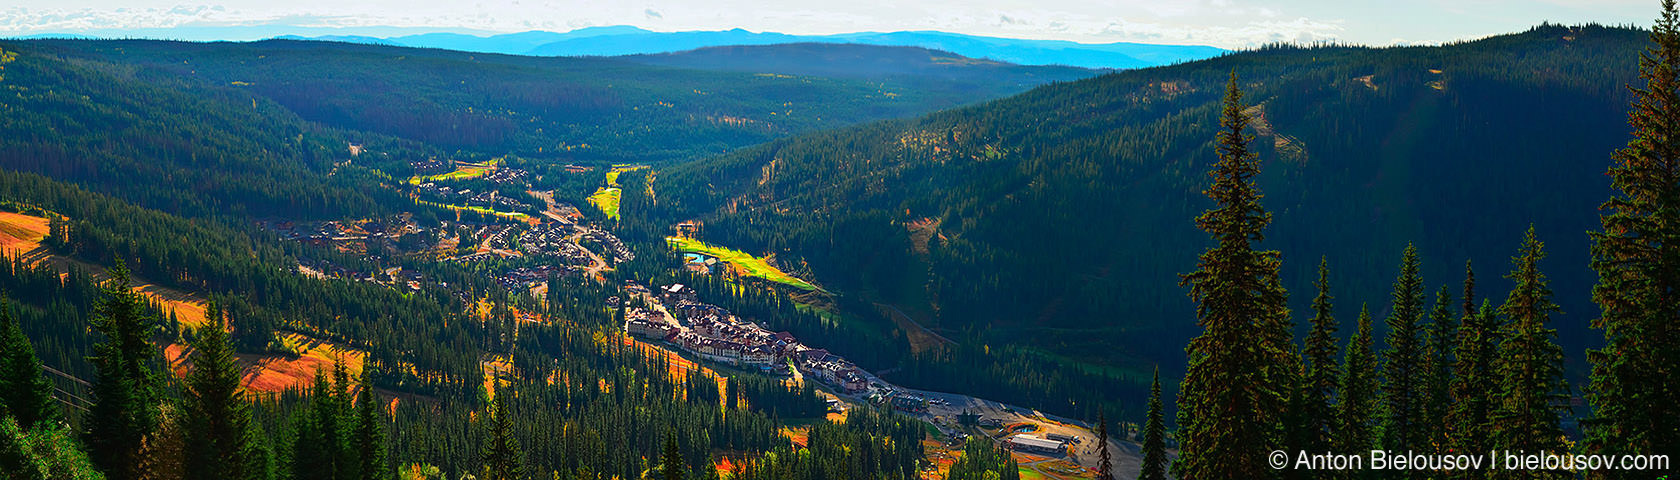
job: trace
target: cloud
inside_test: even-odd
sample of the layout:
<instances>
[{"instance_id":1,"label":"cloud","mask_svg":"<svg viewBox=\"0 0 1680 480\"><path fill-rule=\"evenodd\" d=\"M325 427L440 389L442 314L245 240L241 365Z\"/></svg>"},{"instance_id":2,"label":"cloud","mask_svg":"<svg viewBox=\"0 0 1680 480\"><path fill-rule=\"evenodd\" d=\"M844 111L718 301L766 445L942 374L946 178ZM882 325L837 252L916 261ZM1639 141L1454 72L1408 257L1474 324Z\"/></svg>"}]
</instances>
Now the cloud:
<instances>
[{"instance_id":1,"label":"cloud","mask_svg":"<svg viewBox=\"0 0 1680 480\"><path fill-rule=\"evenodd\" d=\"M1444 39L1476 37L1521 29L1523 20L1472 15L1441 23L1440 13L1468 5L1495 12L1518 12L1530 7L1547 9L1536 13L1557 21L1588 20L1647 23L1647 7L1632 7L1649 0L1424 0L1401 12L1356 1L1330 5L1318 0L892 0L692 0L676 2L601 2L597 0L563 0L463 2L451 0L286 0L15 0L0 10L0 36L55 32L103 35L178 35L169 29L237 27L303 34L310 29L414 29L485 33L537 30L566 31L588 26L631 25L658 31L726 30L735 28L795 34L824 34L869 31L937 30L976 35L1102 43L1121 41L1160 42L1243 48L1275 41L1308 42L1331 40L1390 45L1395 37ZM1601 1L1617 13L1626 5L1639 12L1634 19L1578 13ZM254 37L212 37L246 41Z\"/></svg>"}]
</instances>

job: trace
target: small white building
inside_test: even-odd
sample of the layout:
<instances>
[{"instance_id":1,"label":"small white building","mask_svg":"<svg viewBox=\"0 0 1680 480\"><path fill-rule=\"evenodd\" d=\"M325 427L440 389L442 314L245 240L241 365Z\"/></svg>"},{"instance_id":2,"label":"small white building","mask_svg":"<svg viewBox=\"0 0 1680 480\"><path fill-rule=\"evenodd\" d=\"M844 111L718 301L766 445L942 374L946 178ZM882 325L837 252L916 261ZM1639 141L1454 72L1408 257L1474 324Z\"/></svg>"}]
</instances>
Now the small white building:
<instances>
[{"instance_id":1,"label":"small white building","mask_svg":"<svg viewBox=\"0 0 1680 480\"><path fill-rule=\"evenodd\" d=\"M1012 437L1008 440L1009 445L1012 450L1038 453L1053 454L1058 454L1065 453L1066 445L1064 442L1042 438L1034 435L1024 434L1020 434Z\"/></svg>"}]
</instances>

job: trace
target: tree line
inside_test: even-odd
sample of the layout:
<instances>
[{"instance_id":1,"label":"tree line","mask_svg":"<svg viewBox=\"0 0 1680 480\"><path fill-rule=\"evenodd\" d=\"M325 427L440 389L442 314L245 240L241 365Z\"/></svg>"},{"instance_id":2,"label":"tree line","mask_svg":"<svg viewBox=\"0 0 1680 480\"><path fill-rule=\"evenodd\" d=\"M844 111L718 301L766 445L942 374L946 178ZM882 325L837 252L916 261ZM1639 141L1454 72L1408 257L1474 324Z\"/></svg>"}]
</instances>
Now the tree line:
<instances>
[{"instance_id":1,"label":"tree line","mask_svg":"<svg viewBox=\"0 0 1680 480\"><path fill-rule=\"evenodd\" d=\"M1593 374L1585 385L1566 382L1564 354L1553 321L1560 310L1541 264L1548 250L1533 227L1522 238L1505 277L1513 285L1502 301L1477 297L1477 274L1467 262L1461 287L1441 286L1431 299L1422 277L1418 249L1409 245L1403 253L1384 324L1387 334L1378 351L1369 306L1362 307L1352 338L1339 345L1328 262L1321 259L1306 339L1296 345L1285 290L1279 285L1280 253L1262 248L1272 216L1261 204L1259 161L1250 149L1252 122L1234 71L1226 89L1211 182L1204 192L1217 205L1195 221L1216 243L1201 255L1196 271L1181 276L1196 304L1201 332L1186 348L1190 364L1177 397L1179 456L1170 462L1173 476L1184 479L1255 478L1576 478L1577 471L1558 469L1402 470L1398 471L1307 469L1296 452L1360 454L1378 449L1402 453L1479 455L1483 452L1680 455L1669 374L1680 365L1671 336L1679 304L1673 287L1680 244L1664 241L1676 236L1680 184L1672 180L1680 155L1671 140L1680 129L1680 87L1674 74L1680 66L1680 14L1669 0L1650 36L1652 45L1640 58L1640 79L1629 116L1634 138L1615 153L1609 172L1615 192L1601 209L1601 227L1592 232L1591 266L1600 276L1592 295L1602 314L1592 325L1605 335L1605 346L1586 352ZM1655 478L1674 473L1672 464L1651 470L1577 469L1589 479ZM1161 452L1163 428L1151 417L1145 452ZM1143 478L1162 479L1165 456L1154 454ZM1572 443L1564 428L1579 414L1585 441ZM1578 412L1569 401L1573 392L1584 392L1591 410ZM1285 462L1267 461L1271 449L1289 453Z\"/></svg>"}]
</instances>

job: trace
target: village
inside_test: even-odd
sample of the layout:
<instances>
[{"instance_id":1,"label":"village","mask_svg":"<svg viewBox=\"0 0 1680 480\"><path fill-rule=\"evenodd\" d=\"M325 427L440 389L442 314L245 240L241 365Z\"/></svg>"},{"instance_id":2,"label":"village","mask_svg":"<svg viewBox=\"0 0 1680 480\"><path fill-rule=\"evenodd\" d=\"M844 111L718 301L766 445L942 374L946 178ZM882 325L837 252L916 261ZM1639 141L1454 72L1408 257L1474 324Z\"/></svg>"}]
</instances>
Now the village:
<instances>
[{"instance_id":1,"label":"village","mask_svg":"<svg viewBox=\"0 0 1680 480\"><path fill-rule=\"evenodd\" d=\"M895 386L825 349L809 346L787 332L775 332L736 316L721 307L703 303L694 289L680 283L651 288L627 283L625 290L637 296L646 307L625 308L624 330L627 334L662 342L693 357L741 369L788 377L797 382L811 377L835 395L830 401L831 411L845 410L849 405L868 404L898 411L934 425L950 445L959 445L977 430L1014 451L1023 465L1033 465L1049 471L1084 472L1080 463L1097 457L1089 430L1072 420L1055 418L1025 409L963 395L920 391Z\"/></svg>"},{"instance_id":2,"label":"village","mask_svg":"<svg viewBox=\"0 0 1680 480\"><path fill-rule=\"evenodd\" d=\"M842 412L863 405L894 410L928 423L940 433L930 450L929 474L969 437L980 434L1011 450L1022 467L1075 479L1085 475L1096 454L1090 431L1079 422L965 395L914 390L894 385L828 350L808 344L788 332L771 331L724 308L703 302L696 290L680 283L648 287L627 279L622 291L630 298L609 298L606 307L624 309L624 332L696 360L779 377L798 384L812 379L829 398L830 412ZM447 220L423 226L406 214L392 219L330 222L257 222L284 239L329 247L377 265L401 264L406 257L468 265L485 264L492 268L474 268L509 292L534 290L554 278L578 275L601 279L600 273L635 257L633 251L612 233L586 221L575 206L555 201L549 192L525 192L547 204L541 215L523 222ZM299 270L307 274L377 283L400 289L421 290L432 282L422 272L401 266L363 271L342 267L325 260L300 260ZM452 187L437 180L409 184L417 196L487 207L516 207L507 196ZM683 267L693 273L706 274L731 269L732 263L715 256L688 252ZM490 164L477 178L501 183L526 181L526 172ZM450 172L458 163L415 164L419 172Z\"/></svg>"},{"instance_id":3,"label":"village","mask_svg":"<svg viewBox=\"0 0 1680 480\"><path fill-rule=\"evenodd\" d=\"M573 275L594 275L608 268L608 261L623 262L634 258L627 247L613 234L583 222L576 209L564 204L550 206L551 214L535 224L521 223L442 220L433 225L422 225L406 214L387 219L347 221L298 222L282 220L258 220L257 226L286 240L322 247L364 260L375 268L345 266L324 258L299 258L298 270L307 275L375 283L402 289L417 291L434 282L415 269L403 266L408 259L449 262L466 265L493 260L504 260L509 266L483 272L486 278L512 291L526 290L546 282L549 278Z\"/></svg>"}]
</instances>

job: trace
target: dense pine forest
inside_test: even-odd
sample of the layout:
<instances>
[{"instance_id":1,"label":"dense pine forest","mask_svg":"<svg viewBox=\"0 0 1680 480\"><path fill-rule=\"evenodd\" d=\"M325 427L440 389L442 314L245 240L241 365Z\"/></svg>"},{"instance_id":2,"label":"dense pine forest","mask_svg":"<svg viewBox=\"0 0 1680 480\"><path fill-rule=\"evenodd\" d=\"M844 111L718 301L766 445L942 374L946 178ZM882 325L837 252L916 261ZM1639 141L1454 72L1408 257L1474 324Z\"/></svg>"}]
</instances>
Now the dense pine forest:
<instances>
[{"instance_id":1,"label":"dense pine forest","mask_svg":"<svg viewBox=\"0 0 1680 480\"><path fill-rule=\"evenodd\" d=\"M1560 336L1572 352L1599 345L1586 326L1594 314L1587 254L1597 206L1610 191L1601 160L1626 140L1625 113L1646 33L1625 27L1544 25L1522 33L1433 47L1274 46L1183 65L1113 73L1085 81L1048 86L1014 97L915 119L889 121L801 136L661 171L657 184L662 222L694 220L707 240L755 252L770 252L821 279L829 290L897 307L958 344L905 372L904 382L936 389L985 384L988 393L1090 418L1093 397L1116 398L1118 407L1140 415L1151 367L1162 364L1175 377L1182 346L1197 329L1177 277L1204 242L1189 219L1199 213L1227 73L1239 70L1257 155L1265 166L1256 178L1275 217L1267 242L1286 257L1278 278L1287 291L1309 291L1320 255L1333 265L1330 281L1346 289L1335 313L1349 319L1366 302L1379 318L1390 314L1383 289L1402 250L1414 243L1427 292L1456 280L1466 259L1487 267L1507 263L1510 241L1532 225L1554 253ZM1565 365L1573 379L1586 378L1584 357L1572 354ZM1304 312L1312 296L1294 295L1286 306ZM1513 284L1492 274L1483 283L1502 291ZM1011 370L985 371L994 364L1014 364Z\"/></svg>"},{"instance_id":2,"label":"dense pine forest","mask_svg":"<svg viewBox=\"0 0 1680 480\"><path fill-rule=\"evenodd\" d=\"M1084 69L1000 65L918 49L893 49L871 75L842 75L813 66L800 48L846 59L846 46L706 51L645 58L537 58L324 42L0 41L0 432L0 479L1021 479L1067 463L1070 477L1114 480L1124 462L1142 479L1476 478L1667 478L1680 451L1673 376L1680 368L1680 54L1680 10L1668 0L1654 29L1544 24L1525 32L1433 47L1270 46L1192 63L1086 77ZM748 320L778 340L822 346L762 368L676 352L677 336L631 336L631 315L691 319L699 309ZM1444 456L1500 451L1602 457L1666 455L1648 468L1471 469L1435 466L1392 472L1307 467L1292 455L1375 450ZM801 288L678 255L665 239L682 234L737 249L820 286ZM981 413L927 414L941 400L898 392L862 399L851 382L984 397L1026 423L980 426ZM855 364L857 380L807 378L798 361ZM1014 442L1057 431L1090 432L1040 456Z\"/></svg>"}]
</instances>

